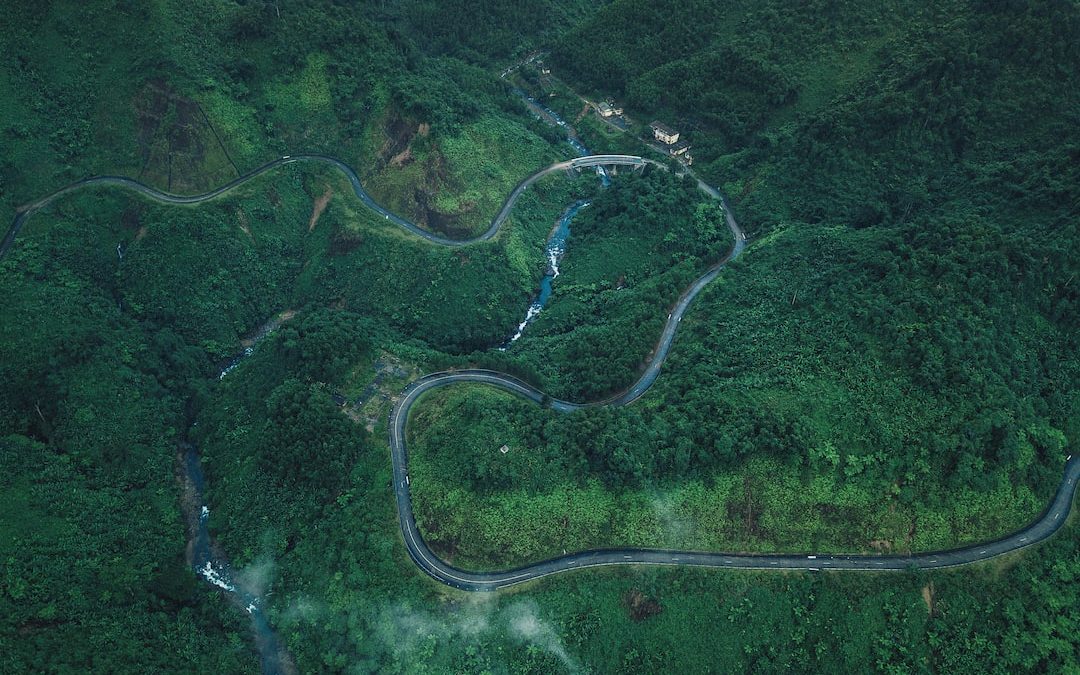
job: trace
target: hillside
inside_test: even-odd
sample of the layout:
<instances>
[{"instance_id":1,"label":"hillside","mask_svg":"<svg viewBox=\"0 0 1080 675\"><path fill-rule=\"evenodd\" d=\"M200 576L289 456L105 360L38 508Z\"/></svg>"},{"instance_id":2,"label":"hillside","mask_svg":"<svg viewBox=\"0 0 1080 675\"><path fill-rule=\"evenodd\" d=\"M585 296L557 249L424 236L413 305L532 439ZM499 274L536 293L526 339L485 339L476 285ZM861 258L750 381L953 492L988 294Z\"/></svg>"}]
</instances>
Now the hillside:
<instances>
[{"instance_id":1,"label":"hillside","mask_svg":"<svg viewBox=\"0 0 1080 675\"><path fill-rule=\"evenodd\" d=\"M732 246L723 208L686 178L653 166L609 177L559 170L528 187L494 238L459 248L434 245L364 205L343 171L318 163L284 163L204 204L163 203L113 184L78 189L33 214L0 264L0 656L5 672L253 672L395 672L1075 672L1080 666L1080 551L1075 512L1051 541L960 569L857 573L741 571L624 564L562 573L495 593L468 594L427 577L409 556L401 528L388 420L405 387L424 373L479 367L510 374L544 390L541 406L479 385L455 385L422 398L409 418L407 483L420 532L436 554L466 569L506 569L581 549L639 546L718 551L887 554L945 549L993 539L1025 526L1046 507L1080 438L1080 9L1075 2L858 3L850 0L532 2L107 0L12 3L0 39L0 218L68 183L96 174L125 175L179 195L209 190L286 155L323 152L349 164L377 202L437 235L461 238L483 231L519 180L574 152L565 127L537 120L513 88L534 83L499 74L538 49L559 80L553 106L593 151L646 152L638 139L585 114L578 96L615 98L638 123L662 118L693 142L696 173L723 190L749 244L676 320L674 301ZM678 330L657 382L636 403L560 413L551 398L598 401L632 384L656 349L666 316ZM514 343L508 343L552 263L545 242L570 205L588 200L575 216L549 302ZM194 566L200 525L239 593Z\"/></svg>"},{"instance_id":2,"label":"hillside","mask_svg":"<svg viewBox=\"0 0 1080 675\"><path fill-rule=\"evenodd\" d=\"M960 3L925 12L902 3L863 8L856 3L824 2L780 9L782 2L755 8L683 2L668 7L673 16L701 27L678 41L660 36L639 50L625 51L631 27L661 23L652 4L616 1L561 42L553 55L583 87L597 87L626 99L637 118L665 115L686 123L695 146L695 169L723 185L764 260L744 260L736 276L783 281L760 297L742 295L738 305L755 314L742 361L776 362L786 380L801 389L810 377L822 384L863 360L882 378L879 393L899 387L903 398L923 399L912 413L937 438L922 440L946 474L968 465L973 473L993 473L1021 429L1044 428L1072 448L1078 443L1075 351L1078 313L1077 147L1070 139L1080 112L1079 14L1074 3L990 6ZM740 74L743 60L769 68L785 81L790 94L736 117L756 121L735 134L719 120L745 89L764 101L774 80L746 73L734 84L692 64L693 60L741 48L743 57L724 60L727 71ZM687 93L673 85L668 103L635 94L665 69L678 73ZM572 50L589 33L604 57L584 60ZM808 362L798 355L802 343L821 345ZM704 316L731 309L727 303L701 309ZM721 372L734 373L739 366L726 363ZM767 342L769 355L753 356ZM790 252L768 261L780 247Z\"/></svg>"}]
</instances>

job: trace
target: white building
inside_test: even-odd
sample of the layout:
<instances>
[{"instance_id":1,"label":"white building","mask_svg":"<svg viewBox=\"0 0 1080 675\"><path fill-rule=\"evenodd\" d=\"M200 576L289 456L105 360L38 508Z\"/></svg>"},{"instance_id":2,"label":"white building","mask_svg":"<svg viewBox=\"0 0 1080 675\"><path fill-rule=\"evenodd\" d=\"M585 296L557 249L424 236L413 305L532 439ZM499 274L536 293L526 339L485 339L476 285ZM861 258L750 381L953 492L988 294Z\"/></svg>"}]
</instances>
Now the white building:
<instances>
[{"instance_id":1,"label":"white building","mask_svg":"<svg viewBox=\"0 0 1080 675\"><path fill-rule=\"evenodd\" d=\"M658 121L654 121L650 125L656 139L661 142L667 145L676 144L679 140L679 132L670 128Z\"/></svg>"}]
</instances>

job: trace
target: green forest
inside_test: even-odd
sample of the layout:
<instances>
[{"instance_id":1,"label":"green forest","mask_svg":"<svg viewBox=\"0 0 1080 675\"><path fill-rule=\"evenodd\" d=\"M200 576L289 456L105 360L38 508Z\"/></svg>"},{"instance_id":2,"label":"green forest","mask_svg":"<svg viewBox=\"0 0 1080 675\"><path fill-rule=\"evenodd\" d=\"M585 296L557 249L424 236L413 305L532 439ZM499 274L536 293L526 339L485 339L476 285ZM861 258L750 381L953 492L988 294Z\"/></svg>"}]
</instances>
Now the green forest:
<instances>
[{"instance_id":1,"label":"green forest","mask_svg":"<svg viewBox=\"0 0 1080 675\"><path fill-rule=\"evenodd\" d=\"M439 235L461 238L483 231L517 183L540 168L575 155L563 129L537 120L512 88L538 86L537 67L499 77L538 50L558 83L548 101L593 151L646 154L640 123L662 118L693 144L696 176L721 189L750 246L693 302L656 384L634 405L564 414L482 386L453 386L424 396L408 425L413 506L424 537L442 558L466 569L505 569L583 548L637 546L752 552L895 553L938 550L998 538L1040 516L1080 438L1080 9L1072 0L854 3L850 0L434 2L430 0L17 1L0 31L0 219L88 175L123 175L180 195L208 190L286 154L327 153L352 165L377 202ZM676 164L617 175L605 189L591 172L552 174L527 189L495 238L460 248L433 247L363 207L343 174L314 164L283 165L204 205L165 205L108 185L71 192L30 216L0 266L0 668L5 672L269 672L248 612L192 569L182 451L193 443L205 468L209 531L242 589L260 596L284 672L514 673L783 672L1071 673L1080 669L1080 549L1075 516L1047 543L957 570L876 573L758 572L625 565L560 574L493 594L459 592L430 579L409 560L398 525L386 417L401 389L424 372L477 366L512 374L563 400L596 401L627 388L642 373L676 297L733 246L721 206ZM567 205L589 200L576 217L549 304L506 350L546 270L544 242ZM623 134L587 111L579 97L616 99L635 123Z\"/></svg>"}]
</instances>

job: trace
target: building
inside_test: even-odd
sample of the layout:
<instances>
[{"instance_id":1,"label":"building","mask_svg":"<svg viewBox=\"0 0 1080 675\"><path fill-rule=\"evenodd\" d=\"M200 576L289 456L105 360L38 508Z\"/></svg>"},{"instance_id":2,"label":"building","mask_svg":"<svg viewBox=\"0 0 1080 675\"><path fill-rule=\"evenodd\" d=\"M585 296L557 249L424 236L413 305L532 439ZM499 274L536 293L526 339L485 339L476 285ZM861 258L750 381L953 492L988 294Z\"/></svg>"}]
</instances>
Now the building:
<instances>
[{"instance_id":1,"label":"building","mask_svg":"<svg viewBox=\"0 0 1080 675\"><path fill-rule=\"evenodd\" d=\"M664 149L670 156L682 159L687 165L692 164L693 160L692 156L689 151L691 146L689 142L685 140L679 141L680 135L678 131L670 128L658 121L654 121L649 125L654 134L655 139L664 144Z\"/></svg>"},{"instance_id":2,"label":"building","mask_svg":"<svg viewBox=\"0 0 1080 675\"><path fill-rule=\"evenodd\" d=\"M650 125L656 139L657 140L667 145L671 145L676 144L679 140L679 132L670 128L658 121L654 121Z\"/></svg>"},{"instance_id":3,"label":"building","mask_svg":"<svg viewBox=\"0 0 1080 675\"><path fill-rule=\"evenodd\" d=\"M615 116L620 116L624 113L622 107L617 107L610 98L606 101L594 104L595 109L602 117L607 118Z\"/></svg>"},{"instance_id":4,"label":"building","mask_svg":"<svg viewBox=\"0 0 1080 675\"><path fill-rule=\"evenodd\" d=\"M693 158L690 152L690 145L688 141L683 140L676 143L669 145L665 148L669 155L678 159L680 159L687 165L692 165L693 161Z\"/></svg>"},{"instance_id":5,"label":"building","mask_svg":"<svg viewBox=\"0 0 1080 675\"><path fill-rule=\"evenodd\" d=\"M687 154L690 148L690 145L688 141L683 140L673 144L666 148L669 154L673 156L678 156Z\"/></svg>"}]
</instances>

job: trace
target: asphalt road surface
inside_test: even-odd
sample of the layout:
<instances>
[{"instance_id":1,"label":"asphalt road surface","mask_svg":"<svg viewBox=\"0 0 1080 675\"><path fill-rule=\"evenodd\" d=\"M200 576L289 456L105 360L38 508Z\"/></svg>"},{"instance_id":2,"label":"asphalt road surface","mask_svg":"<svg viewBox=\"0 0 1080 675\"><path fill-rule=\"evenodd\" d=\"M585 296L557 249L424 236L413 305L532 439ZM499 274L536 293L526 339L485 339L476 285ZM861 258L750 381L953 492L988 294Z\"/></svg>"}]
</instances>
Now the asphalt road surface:
<instances>
[{"instance_id":1,"label":"asphalt road surface","mask_svg":"<svg viewBox=\"0 0 1080 675\"><path fill-rule=\"evenodd\" d=\"M751 569L896 571L953 567L982 561L1041 542L1057 532L1069 515L1080 474L1080 455L1068 459L1056 495L1042 516L1024 529L996 540L953 550L909 555L743 554L631 548L581 551L507 571L478 573L456 569L437 557L422 539L414 519L411 504L405 432L410 409L424 392L457 383L480 383L509 391L540 404L546 399L542 392L510 375L484 370L462 370L428 374L409 384L394 405L389 420L389 437L393 468L394 490L404 542L412 560L430 576L448 585L467 591L490 591L562 572L606 565L661 565ZM485 232L468 240L453 240L436 235L386 210L369 196L352 167L335 158L317 153L280 157L209 192L188 196L169 194L125 176L99 176L77 181L17 210L16 216L0 245L0 260L8 253L26 219L64 194L92 186L112 186L134 190L155 201L172 204L196 204L212 200L274 168L294 162L317 162L335 167L347 176L358 198L369 208L389 221L435 244L458 247L494 237L520 195L531 184L550 173L594 165L598 162L631 166L659 163L632 156L589 156L556 163L529 176L514 188ZM746 239L725 203L726 222L734 237L734 247L720 262L710 268L682 294L669 315L652 356L640 378L624 392L603 401L578 403L548 398L551 408L568 413L587 406L626 405L641 397L655 381L675 339L679 323L701 290L720 274L724 265L744 251ZM719 191L699 180L699 187L713 197L723 201Z\"/></svg>"},{"instance_id":2,"label":"asphalt road surface","mask_svg":"<svg viewBox=\"0 0 1080 675\"><path fill-rule=\"evenodd\" d=\"M470 239L451 239L439 236L391 212L377 203L364 189L358 175L348 164L330 156L318 154L299 154L286 156L270 161L251 171L242 175L211 191L194 195L178 195L159 190L132 178L120 176L95 176L71 183L30 204L18 208L14 219L0 246L0 260L7 254L26 220L36 212L65 194L95 186L121 187L141 194L154 201L167 204L190 205L206 202L224 195L255 178L282 165L300 162L319 163L331 166L341 171L349 180L356 196L370 209L387 221L403 228L422 238L439 245L458 247L490 239L496 235L518 198L530 185L549 174L579 167L591 166L590 162L603 160L605 164L639 166L647 163L663 167L654 161L626 155L609 155L581 157L553 164L527 177L513 189L485 232Z\"/></svg>"},{"instance_id":3,"label":"asphalt road surface","mask_svg":"<svg viewBox=\"0 0 1080 675\"><path fill-rule=\"evenodd\" d=\"M512 376L488 370L448 371L426 375L408 385L395 404L389 418L389 440L393 463L394 488L403 540L413 561L434 579L465 591L491 591L558 573L597 566L637 564L771 570L835 570L896 571L952 567L981 561L1038 543L1052 535L1064 523L1070 511L1080 471L1080 456L1070 457L1054 500L1040 519L1016 533L994 541L953 550L909 555L743 554L633 548L582 551L502 572L471 572L452 567L433 553L423 540L412 512L405 436L409 410L426 391L458 383L480 383L506 390L541 405L545 400L555 410L568 413L588 406L629 404L641 397L656 379L674 341L679 323L695 298L722 270L725 264L744 251L746 239L725 202L726 222L734 237L734 246L725 258L705 272L680 297L668 317L652 357L639 379L623 392L600 402L579 403L548 398L539 390ZM716 199L724 200L718 191L699 180L699 187Z\"/></svg>"}]
</instances>

